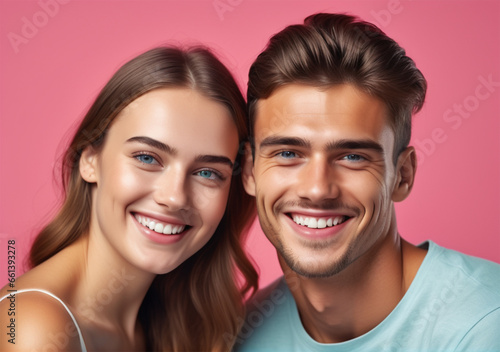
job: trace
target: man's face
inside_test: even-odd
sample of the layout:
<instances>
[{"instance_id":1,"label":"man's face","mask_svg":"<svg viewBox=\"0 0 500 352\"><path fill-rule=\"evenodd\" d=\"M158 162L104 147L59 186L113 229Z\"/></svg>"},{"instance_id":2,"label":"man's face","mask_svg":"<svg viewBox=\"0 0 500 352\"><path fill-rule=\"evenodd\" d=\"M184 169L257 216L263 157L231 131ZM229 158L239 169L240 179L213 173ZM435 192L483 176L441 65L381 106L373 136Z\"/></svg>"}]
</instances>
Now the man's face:
<instances>
[{"instance_id":1,"label":"man's face","mask_svg":"<svg viewBox=\"0 0 500 352\"><path fill-rule=\"evenodd\" d=\"M267 99L258 101L254 130L255 154L253 165L251 159L247 160L245 171L245 185L247 192L256 197L259 219L264 232L276 249L283 262L298 274L308 277L327 277L338 273L362 256L383 243L394 224L393 200L402 200L399 167L392 163L394 134L388 123L386 106L382 101L363 92L350 85L339 85L324 89L303 85L287 85L278 89Z\"/></svg>"}]
</instances>

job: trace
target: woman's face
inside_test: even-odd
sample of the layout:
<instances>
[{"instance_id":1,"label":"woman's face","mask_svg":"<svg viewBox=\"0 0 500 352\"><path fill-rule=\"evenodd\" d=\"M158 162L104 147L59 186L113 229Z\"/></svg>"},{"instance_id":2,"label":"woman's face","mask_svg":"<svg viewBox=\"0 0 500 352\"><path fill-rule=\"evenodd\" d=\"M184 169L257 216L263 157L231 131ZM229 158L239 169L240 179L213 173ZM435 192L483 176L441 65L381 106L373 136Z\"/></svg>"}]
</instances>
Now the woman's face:
<instances>
[{"instance_id":1,"label":"woman's face","mask_svg":"<svg viewBox=\"0 0 500 352\"><path fill-rule=\"evenodd\" d=\"M80 165L81 175L86 181L96 183L93 192L93 211L91 221L91 241L103 248L109 248L112 254L145 271L157 274L170 272L206 244L214 232L224 214L229 192L233 166L238 150L238 136L236 126L229 112L222 104L212 101L193 90L180 88L162 88L147 93L129 104L112 123L101 150L96 152L89 148L84 151Z\"/></svg>"}]
</instances>

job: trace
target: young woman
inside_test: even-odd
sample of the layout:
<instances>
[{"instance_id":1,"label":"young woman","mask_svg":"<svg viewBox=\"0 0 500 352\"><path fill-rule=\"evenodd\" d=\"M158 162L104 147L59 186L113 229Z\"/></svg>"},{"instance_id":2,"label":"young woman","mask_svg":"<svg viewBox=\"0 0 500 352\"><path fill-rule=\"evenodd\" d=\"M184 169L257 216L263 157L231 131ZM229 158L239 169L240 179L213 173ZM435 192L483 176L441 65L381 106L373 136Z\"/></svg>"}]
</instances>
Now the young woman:
<instances>
[{"instance_id":1,"label":"young woman","mask_svg":"<svg viewBox=\"0 0 500 352\"><path fill-rule=\"evenodd\" d=\"M13 297L5 286L0 293L0 322L4 329L15 319L15 341L2 332L1 351L107 351L151 350L158 351L207 351L230 350L237 335L243 308L242 297L257 286L257 273L240 247L241 233L255 209L243 189L239 170L242 154L239 147L247 137L244 99L228 70L205 48L157 48L140 55L120 68L103 89L82 122L65 154L62 173L65 193L63 205L56 217L43 229L34 242L30 254L31 269L15 281L16 293ZM8 316L7 310L15 306L15 316Z\"/></svg>"}]
</instances>

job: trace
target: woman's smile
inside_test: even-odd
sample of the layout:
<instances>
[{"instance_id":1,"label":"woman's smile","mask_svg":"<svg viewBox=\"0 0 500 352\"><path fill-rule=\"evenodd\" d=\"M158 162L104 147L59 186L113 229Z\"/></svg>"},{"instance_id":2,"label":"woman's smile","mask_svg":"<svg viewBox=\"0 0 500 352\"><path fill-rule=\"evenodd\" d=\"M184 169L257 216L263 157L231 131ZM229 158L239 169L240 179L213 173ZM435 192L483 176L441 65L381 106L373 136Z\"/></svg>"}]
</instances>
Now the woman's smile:
<instances>
[{"instance_id":1,"label":"woman's smile","mask_svg":"<svg viewBox=\"0 0 500 352\"><path fill-rule=\"evenodd\" d=\"M155 218L150 218L143 215L138 215L137 212L134 216L137 221L142 225L147 228L160 234L169 235L181 234L181 233L190 228L189 225L183 224L164 222Z\"/></svg>"}]
</instances>

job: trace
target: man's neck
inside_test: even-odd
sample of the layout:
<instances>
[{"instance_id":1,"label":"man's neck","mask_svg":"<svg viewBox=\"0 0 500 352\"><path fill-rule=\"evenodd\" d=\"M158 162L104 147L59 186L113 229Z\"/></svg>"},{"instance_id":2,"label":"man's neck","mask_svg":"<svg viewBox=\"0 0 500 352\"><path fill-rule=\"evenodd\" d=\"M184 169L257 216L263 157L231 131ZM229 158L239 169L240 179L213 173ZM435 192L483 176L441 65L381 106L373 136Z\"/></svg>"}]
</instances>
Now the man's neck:
<instances>
[{"instance_id":1,"label":"man's neck","mask_svg":"<svg viewBox=\"0 0 500 352\"><path fill-rule=\"evenodd\" d=\"M403 240L396 234L395 240L388 240L379 247L376 252L361 257L340 273L328 278L306 278L295 273L281 261L287 283L295 299L304 328L312 338L321 343L334 343L346 341L362 335L374 328L388 316L400 301L408 289L427 252L414 246Z\"/></svg>"}]
</instances>

